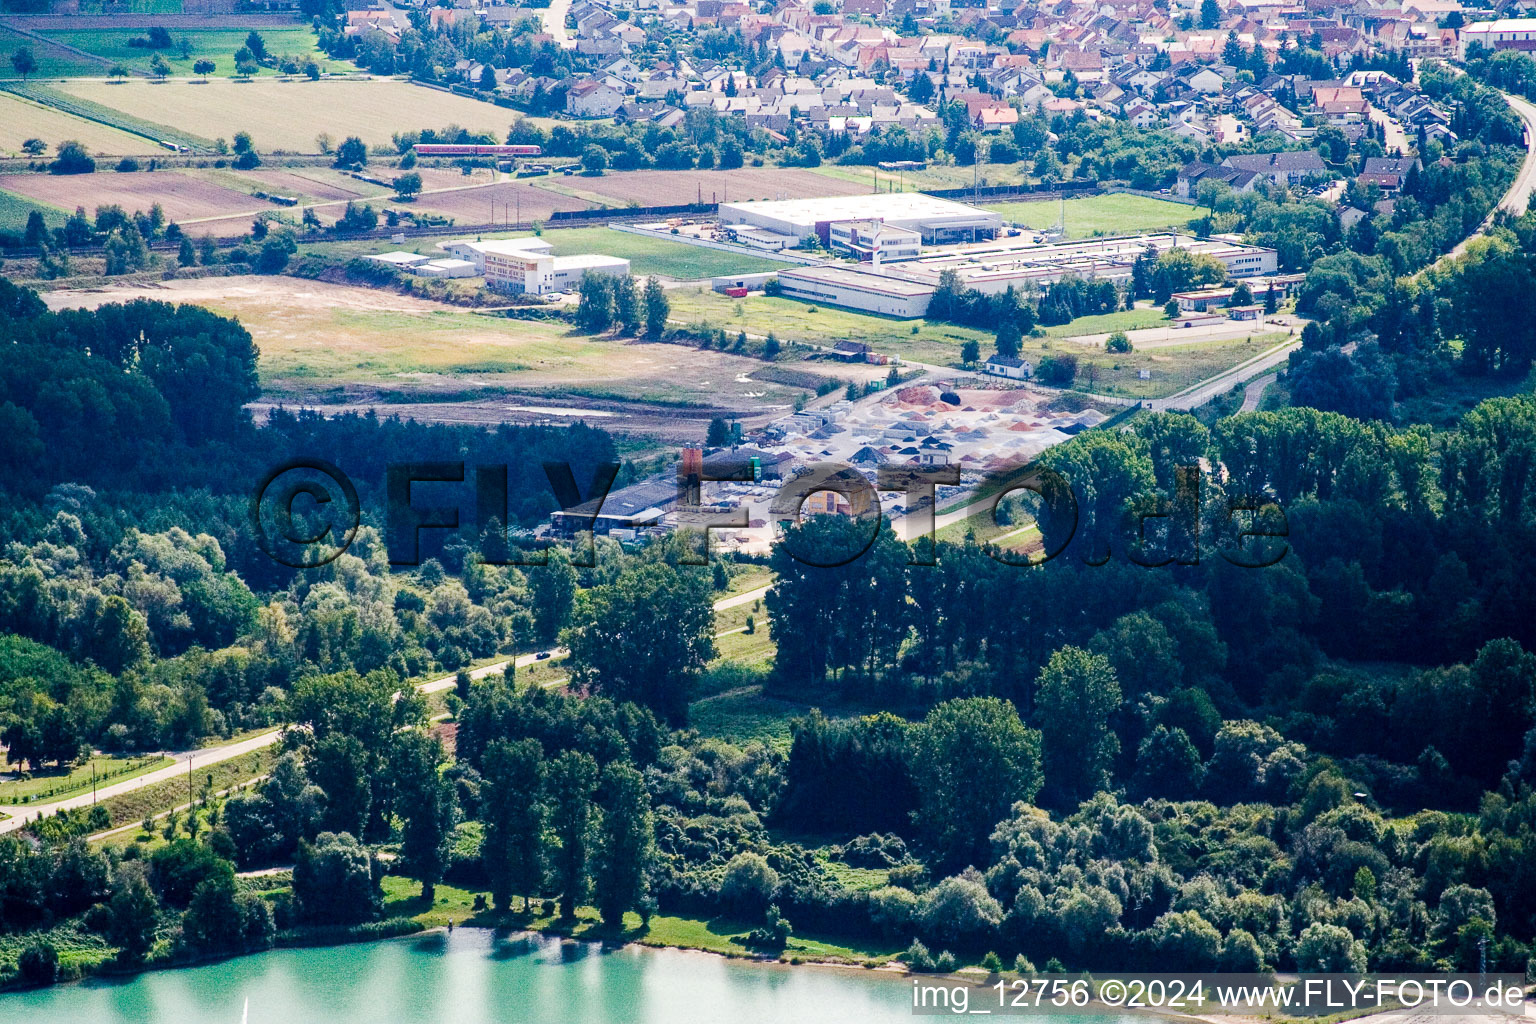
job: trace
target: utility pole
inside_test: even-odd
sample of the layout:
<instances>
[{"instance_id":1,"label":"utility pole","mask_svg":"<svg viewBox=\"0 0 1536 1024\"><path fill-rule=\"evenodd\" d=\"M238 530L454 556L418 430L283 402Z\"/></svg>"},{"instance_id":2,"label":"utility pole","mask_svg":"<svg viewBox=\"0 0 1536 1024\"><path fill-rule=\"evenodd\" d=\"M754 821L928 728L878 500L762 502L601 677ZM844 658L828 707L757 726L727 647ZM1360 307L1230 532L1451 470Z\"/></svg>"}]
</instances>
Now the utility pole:
<instances>
[{"instance_id":1,"label":"utility pole","mask_svg":"<svg viewBox=\"0 0 1536 1024\"><path fill-rule=\"evenodd\" d=\"M92 768L92 781L93 805L97 804L97 787L96 764L93 758L91 762Z\"/></svg>"}]
</instances>

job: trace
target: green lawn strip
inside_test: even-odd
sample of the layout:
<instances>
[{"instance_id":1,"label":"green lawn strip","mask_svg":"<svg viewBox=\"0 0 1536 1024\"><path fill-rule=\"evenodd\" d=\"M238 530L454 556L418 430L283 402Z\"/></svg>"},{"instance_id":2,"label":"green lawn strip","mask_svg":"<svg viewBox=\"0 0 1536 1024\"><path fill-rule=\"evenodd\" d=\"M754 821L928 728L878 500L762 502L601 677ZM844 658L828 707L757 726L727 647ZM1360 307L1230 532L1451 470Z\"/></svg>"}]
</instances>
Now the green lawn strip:
<instances>
[{"instance_id":1,"label":"green lawn strip","mask_svg":"<svg viewBox=\"0 0 1536 1024\"><path fill-rule=\"evenodd\" d=\"M87 99L74 96L40 83L5 82L3 87L16 94L53 107L69 114L135 134L153 141L170 143L210 153L216 148L213 141L176 128L139 118Z\"/></svg>"},{"instance_id":2,"label":"green lawn strip","mask_svg":"<svg viewBox=\"0 0 1536 1024\"><path fill-rule=\"evenodd\" d=\"M991 351L995 341L994 333L945 323L893 318L755 293L739 300L707 290L683 288L668 292L672 319L683 324L724 328L730 335L742 330L761 337L772 331L780 342L799 341L827 347L839 340L863 341L879 352L923 362L946 364L958 361L963 342L976 340L985 354Z\"/></svg>"},{"instance_id":3,"label":"green lawn strip","mask_svg":"<svg viewBox=\"0 0 1536 1024\"><path fill-rule=\"evenodd\" d=\"M1052 338L1068 338L1135 330L1167 325L1170 321L1162 309L1148 307L1080 317L1066 324L1043 327L1045 334Z\"/></svg>"},{"instance_id":4,"label":"green lawn strip","mask_svg":"<svg viewBox=\"0 0 1536 1024\"><path fill-rule=\"evenodd\" d=\"M734 632L718 637L715 641L717 661L733 661L750 667L765 669L771 667L776 653L776 645L772 638L765 615L758 615L754 633Z\"/></svg>"},{"instance_id":5,"label":"green lawn strip","mask_svg":"<svg viewBox=\"0 0 1536 1024\"><path fill-rule=\"evenodd\" d=\"M1022 164L984 163L974 166L931 166L920 170L896 171L879 170L880 191L908 192L971 187L975 185L1016 185L1028 181L1028 177L1021 172ZM871 167L824 164L813 171L831 178L866 185L873 191L874 179Z\"/></svg>"},{"instance_id":6,"label":"green lawn strip","mask_svg":"<svg viewBox=\"0 0 1536 1024\"><path fill-rule=\"evenodd\" d=\"M164 767L172 762L170 758L162 756L131 758L96 756L64 773L55 770L34 774L29 778L21 781L0 783L0 803L12 805L63 799L91 790L93 783L93 765L95 771L94 780L97 786L114 785L132 778Z\"/></svg>"},{"instance_id":7,"label":"green lawn strip","mask_svg":"<svg viewBox=\"0 0 1536 1024\"><path fill-rule=\"evenodd\" d=\"M112 828L132 823L188 803L198 798L206 786L217 792L248 782L270 770L278 755L278 747L274 745L213 764L193 769L189 780L186 774L101 801L100 805L106 808Z\"/></svg>"},{"instance_id":8,"label":"green lawn strip","mask_svg":"<svg viewBox=\"0 0 1536 1024\"><path fill-rule=\"evenodd\" d=\"M82 15L95 14L183 14L184 6L182 0L78 0L78 13Z\"/></svg>"},{"instance_id":9,"label":"green lawn strip","mask_svg":"<svg viewBox=\"0 0 1536 1024\"><path fill-rule=\"evenodd\" d=\"M34 210L42 213L45 223L50 227L61 226L68 217L68 213L51 206L39 203L22 196L0 189L0 230L20 230L24 227L30 215Z\"/></svg>"},{"instance_id":10,"label":"green lawn strip","mask_svg":"<svg viewBox=\"0 0 1536 1024\"><path fill-rule=\"evenodd\" d=\"M562 921L542 913L541 900L534 900L531 913L521 912L521 898L514 901L519 910L505 914L475 909L475 892L440 883L430 905L420 897L420 883L394 874L383 879L386 918L407 917L429 927L443 927L449 924L543 932L591 941L621 939L651 946L694 949L734 956L757 955L737 940L754 926L752 922L723 918L703 919L665 915L654 915L646 929L636 913L625 914L624 931L618 935L602 926L595 909L579 907L576 922ZM839 936L794 933L783 957L853 962L888 959L896 953L895 946L855 944ZM515 935L506 941L517 942Z\"/></svg>"},{"instance_id":11,"label":"green lawn strip","mask_svg":"<svg viewBox=\"0 0 1536 1024\"><path fill-rule=\"evenodd\" d=\"M21 47L28 47L32 52L38 68L31 75L35 78L55 78L105 75L107 65L0 25L0 53L7 63L0 65L0 76L11 77L16 73L9 63L9 56Z\"/></svg>"},{"instance_id":12,"label":"green lawn strip","mask_svg":"<svg viewBox=\"0 0 1536 1024\"><path fill-rule=\"evenodd\" d=\"M210 59L218 65L215 74L230 75L236 73L234 53L245 45L249 29L171 29L171 36L176 45L169 49L157 50L129 45L129 39L147 36L148 28L99 28L40 32L49 39L98 56L136 71L148 71L156 53L164 58L175 76L192 76L197 60ZM262 28L255 30L261 35L267 52L276 57L313 58L325 70L342 70L346 65L331 60L318 48L316 36L308 28ZM256 74L269 76L280 74L276 69L262 67ZM98 64L89 74L103 75L106 67ZM189 43L187 56L183 57L180 43L184 39Z\"/></svg>"},{"instance_id":13,"label":"green lawn strip","mask_svg":"<svg viewBox=\"0 0 1536 1024\"><path fill-rule=\"evenodd\" d=\"M1043 199L1038 201L988 204L988 208L1000 214L1005 220L1037 230L1054 227L1060 218L1069 237L1082 238L1098 235L1121 235L1172 228L1184 228L1200 213L1196 207L1166 200L1122 193L1091 196L1064 200Z\"/></svg>"}]
</instances>

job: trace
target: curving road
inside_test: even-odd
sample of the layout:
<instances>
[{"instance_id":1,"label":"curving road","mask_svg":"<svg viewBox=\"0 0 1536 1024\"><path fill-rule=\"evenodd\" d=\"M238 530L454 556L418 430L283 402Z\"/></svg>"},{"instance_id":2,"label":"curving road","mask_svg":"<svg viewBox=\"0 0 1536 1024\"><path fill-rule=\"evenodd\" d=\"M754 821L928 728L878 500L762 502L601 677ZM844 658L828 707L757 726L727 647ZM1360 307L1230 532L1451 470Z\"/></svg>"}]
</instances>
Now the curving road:
<instances>
[{"instance_id":1,"label":"curving road","mask_svg":"<svg viewBox=\"0 0 1536 1024\"><path fill-rule=\"evenodd\" d=\"M1536 105L1520 97L1504 93L1506 101L1525 123L1527 154L1515 179L1503 198L1473 234L1464 239L1441 260L1458 257L1464 253L1469 243L1487 231L1499 211L1506 211L1515 216L1519 216L1528 210L1532 194L1536 191Z\"/></svg>"}]
</instances>

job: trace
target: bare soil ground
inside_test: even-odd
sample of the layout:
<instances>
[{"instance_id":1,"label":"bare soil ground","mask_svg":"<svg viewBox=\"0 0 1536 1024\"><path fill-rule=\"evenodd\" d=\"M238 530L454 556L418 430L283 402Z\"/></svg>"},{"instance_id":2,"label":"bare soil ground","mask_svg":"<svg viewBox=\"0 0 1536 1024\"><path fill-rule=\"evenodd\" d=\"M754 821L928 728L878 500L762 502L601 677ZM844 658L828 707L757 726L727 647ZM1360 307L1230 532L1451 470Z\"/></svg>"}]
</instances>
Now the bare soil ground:
<instances>
[{"instance_id":1,"label":"bare soil ground","mask_svg":"<svg viewBox=\"0 0 1536 1024\"><path fill-rule=\"evenodd\" d=\"M599 176L562 178L557 183L568 184L575 189L608 197L622 204L633 201L643 206L678 204L702 199L706 203L759 199L792 198L861 194L871 191L870 184L836 179L802 168L746 168L727 170L694 170L682 171L652 170L613 172Z\"/></svg>"},{"instance_id":2,"label":"bare soil ground","mask_svg":"<svg viewBox=\"0 0 1536 1024\"><path fill-rule=\"evenodd\" d=\"M117 204L128 212L147 211L158 201L169 220L185 222L218 217L242 215L263 210L281 208L236 190L172 170L120 173L105 171L84 175L17 174L0 176L0 188L64 210L82 206L89 212L100 206Z\"/></svg>"},{"instance_id":3,"label":"bare soil ground","mask_svg":"<svg viewBox=\"0 0 1536 1024\"><path fill-rule=\"evenodd\" d=\"M238 319L250 330L262 353L259 367L264 396L252 409L259 415L278 404L334 412L374 409L379 413L435 422L490 424L506 422L569 423L581 418L615 432L673 440L698 439L712 416L731 414L751 426L782 414L815 389L756 376L766 365L749 357L679 345L585 336L562 323L522 321L479 315L425 300L366 288L277 277L230 277L168 282L159 285L50 293L44 297L52 308L89 307L141 297L200 304ZM840 367L809 363L803 367L810 375L840 373Z\"/></svg>"},{"instance_id":4,"label":"bare soil ground","mask_svg":"<svg viewBox=\"0 0 1536 1024\"><path fill-rule=\"evenodd\" d=\"M353 179L348 179L325 169L297 168L293 169L260 168L250 171L239 172L241 176L259 183L263 191L309 199L313 201L343 201L364 198L378 194L378 187Z\"/></svg>"},{"instance_id":5,"label":"bare soil ground","mask_svg":"<svg viewBox=\"0 0 1536 1024\"><path fill-rule=\"evenodd\" d=\"M591 204L583 200L536 188L524 183L503 182L442 192L432 192L419 196L408 208L422 212L436 212L453 218L458 222L481 224L491 222L493 209L496 222L508 217L525 225L535 220L546 220L556 210L582 210L590 208ZM424 176L425 187L453 187L427 185ZM459 179L467 185L472 179Z\"/></svg>"}]
</instances>

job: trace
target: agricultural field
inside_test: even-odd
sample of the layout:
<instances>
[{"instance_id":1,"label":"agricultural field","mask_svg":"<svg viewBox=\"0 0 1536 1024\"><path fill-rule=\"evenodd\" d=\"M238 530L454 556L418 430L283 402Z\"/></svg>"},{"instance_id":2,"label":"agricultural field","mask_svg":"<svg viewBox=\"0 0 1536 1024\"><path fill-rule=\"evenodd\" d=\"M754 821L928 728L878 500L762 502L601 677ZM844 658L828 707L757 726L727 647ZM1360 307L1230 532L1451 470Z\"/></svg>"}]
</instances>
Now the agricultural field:
<instances>
[{"instance_id":1,"label":"agricultural field","mask_svg":"<svg viewBox=\"0 0 1536 1024\"><path fill-rule=\"evenodd\" d=\"M34 138L42 139L49 147L46 156L51 157L59 144L69 140L77 141L94 155L152 155L166 151L149 139L61 111L10 92L0 91L0 156L11 157L24 156L21 148L24 141Z\"/></svg>"},{"instance_id":2,"label":"agricultural field","mask_svg":"<svg viewBox=\"0 0 1536 1024\"><path fill-rule=\"evenodd\" d=\"M861 194L870 191L869 185L832 178L805 169L769 167L759 168L744 167L732 170L646 170L611 172L598 176L578 176L542 179L558 189L569 188L577 193L607 200L609 205L655 206L694 202L701 198L704 203Z\"/></svg>"},{"instance_id":3,"label":"agricultural field","mask_svg":"<svg viewBox=\"0 0 1536 1024\"><path fill-rule=\"evenodd\" d=\"M171 170L121 173L107 171L86 175L17 174L0 176L0 189L44 205L71 211L78 205L89 211L104 205L119 205L126 211L147 211L158 201L168 220L184 223L221 216L248 215L275 207L246 193L186 172Z\"/></svg>"},{"instance_id":4,"label":"agricultural field","mask_svg":"<svg viewBox=\"0 0 1536 1024\"><path fill-rule=\"evenodd\" d=\"M18 230L24 226L32 211L36 210L42 213L47 224L51 227L61 225L66 218L66 213L56 208L39 204L10 192L0 191L0 230Z\"/></svg>"},{"instance_id":5,"label":"agricultural field","mask_svg":"<svg viewBox=\"0 0 1536 1024\"><path fill-rule=\"evenodd\" d=\"M348 176L339 171L326 167L262 168L244 171L206 172L212 180L223 181L239 188L256 188L267 193L294 197L305 203L340 202L359 200L389 194L389 190Z\"/></svg>"},{"instance_id":6,"label":"agricultural field","mask_svg":"<svg viewBox=\"0 0 1536 1024\"><path fill-rule=\"evenodd\" d=\"M357 135L369 146L389 146L395 133L455 123L473 131L486 131L503 138L516 114L482 101L389 79L282 80L268 77L242 83L216 77L207 83L180 79L158 84L139 79L116 85L103 81L73 81L57 86L66 94L110 107L132 116L165 124L211 139L248 131L259 152L319 153L316 136L324 132L337 141L349 135Z\"/></svg>"},{"instance_id":7,"label":"agricultural field","mask_svg":"<svg viewBox=\"0 0 1536 1024\"><path fill-rule=\"evenodd\" d=\"M27 83L13 82L6 87L9 91L83 120L125 131L167 146L208 153L216 151L215 141L167 124L134 116L112 107L61 91L64 85L87 81L75 78L68 83L60 82L55 86L36 81ZM122 83L100 82L103 86L123 87ZM164 83L156 83L156 87L163 87Z\"/></svg>"},{"instance_id":8,"label":"agricultural field","mask_svg":"<svg viewBox=\"0 0 1536 1024\"><path fill-rule=\"evenodd\" d=\"M465 224L483 224L497 222L529 224L546 220L556 210L582 210L590 208L589 202L534 187L521 181L486 182L482 179L455 176L462 184L436 185L441 191L426 191L409 203L381 200L371 204L380 209L410 210L422 214L437 214ZM391 177L398 172L386 171L380 177ZM432 188L425 173L423 183L426 188ZM341 208L332 211L339 216Z\"/></svg>"},{"instance_id":9,"label":"agricultural field","mask_svg":"<svg viewBox=\"0 0 1536 1024\"><path fill-rule=\"evenodd\" d=\"M993 204L987 206L1011 222L1037 230L1055 226L1061 217L1067 237L1081 238L1099 235L1118 235L1184 226L1200 212L1193 206L1143 196L1117 193L1069 199Z\"/></svg>"},{"instance_id":10,"label":"agricultural field","mask_svg":"<svg viewBox=\"0 0 1536 1024\"><path fill-rule=\"evenodd\" d=\"M277 277L230 277L170 282L152 288L109 288L88 293L54 292L46 297L55 307L91 305L140 297L193 302L238 319L253 335L261 353L259 370L265 402L359 408L378 401L407 413L415 403L458 404L477 399L481 421L536 419L547 413L566 420L590 417L615 430L632 427L630 403L697 419L722 410L747 416L783 413L803 391L749 376L765 367L759 360L689 346L593 338L572 331L566 323L518 320L472 313L424 300L370 289Z\"/></svg>"},{"instance_id":11,"label":"agricultural field","mask_svg":"<svg viewBox=\"0 0 1536 1024\"><path fill-rule=\"evenodd\" d=\"M17 77L9 61L10 55L21 46L31 48L38 67L30 77L35 80L39 78L105 75L108 65L58 47L40 43L35 39L0 25L0 78L8 79Z\"/></svg>"},{"instance_id":12,"label":"agricultural field","mask_svg":"<svg viewBox=\"0 0 1536 1024\"><path fill-rule=\"evenodd\" d=\"M148 72L155 53L163 56L176 76L192 76L195 61L212 58L218 66L215 75L231 75L235 73L234 53L245 44L249 29L169 29L176 46L166 50L156 50L128 45L130 38L146 36L147 27L142 19L134 19L135 27L63 30L43 32L49 39L101 57L112 63L120 63L134 72ZM317 48L315 35L307 28L258 28L269 54L279 57L312 58L326 71L354 70L351 66L334 61ZM102 75L108 65L95 65L93 70L75 73ZM264 76L277 75L277 71L263 67L257 74ZM183 56L181 42L187 42L187 56Z\"/></svg>"}]
</instances>

